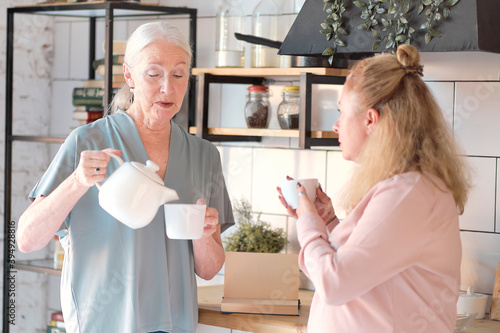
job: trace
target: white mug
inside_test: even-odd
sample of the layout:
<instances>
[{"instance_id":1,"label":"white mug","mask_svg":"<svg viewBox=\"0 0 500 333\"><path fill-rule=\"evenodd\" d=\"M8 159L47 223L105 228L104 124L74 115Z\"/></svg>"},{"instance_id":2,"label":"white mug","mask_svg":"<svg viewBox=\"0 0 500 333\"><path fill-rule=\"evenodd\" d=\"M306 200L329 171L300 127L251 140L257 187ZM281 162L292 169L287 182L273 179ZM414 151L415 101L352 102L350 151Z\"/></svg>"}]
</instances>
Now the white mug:
<instances>
[{"instance_id":1,"label":"white mug","mask_svg":"<svg viewBox=\"0 0 500 333\"><path fill-rule=\"evenodd\" d=\"M190 204L165 204L164 208L166 228L166 233L169 239L199 239L203 234L206 209L206 205Z\"/></svg>"},{"instance_id":2,"label":"white mug","mask_svg":"<svg viewBox=\"0 0 500 333\"><path fill-rule=\"evenodd\" d=\"M314 202L316 198L316 191L318 184L318 179L314 178L308 179L288 180L280 184L281 191L283 196L288 204L294 209L298 208L299 202L299 198L297 190L297 182L300 182L305 189L310 200Z\"/></svg>"}]
</instances>

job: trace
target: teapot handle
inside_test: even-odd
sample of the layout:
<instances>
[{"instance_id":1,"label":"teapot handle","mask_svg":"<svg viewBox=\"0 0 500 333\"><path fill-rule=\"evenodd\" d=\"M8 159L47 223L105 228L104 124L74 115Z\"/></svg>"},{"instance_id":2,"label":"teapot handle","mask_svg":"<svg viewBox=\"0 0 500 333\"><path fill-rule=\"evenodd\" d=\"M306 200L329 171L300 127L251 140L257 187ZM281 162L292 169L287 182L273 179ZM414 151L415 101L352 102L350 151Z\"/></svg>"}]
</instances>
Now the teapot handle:
<instances>
[{"instance_id":1,"label":"teapot handle","mask_svg":"<svg viewBox=\"0 0 500 333\"><path fill-rule=\"evenodd\" d=\"M125 163L124 162L122 158L121 158L117 155L113 153L108 152L104 152L108 155L113 158L118 162L119 166L120 166ZM101 186L101 184L97 182L95 184L98 189L100 190Z\"/></svg>"}]
</instances>

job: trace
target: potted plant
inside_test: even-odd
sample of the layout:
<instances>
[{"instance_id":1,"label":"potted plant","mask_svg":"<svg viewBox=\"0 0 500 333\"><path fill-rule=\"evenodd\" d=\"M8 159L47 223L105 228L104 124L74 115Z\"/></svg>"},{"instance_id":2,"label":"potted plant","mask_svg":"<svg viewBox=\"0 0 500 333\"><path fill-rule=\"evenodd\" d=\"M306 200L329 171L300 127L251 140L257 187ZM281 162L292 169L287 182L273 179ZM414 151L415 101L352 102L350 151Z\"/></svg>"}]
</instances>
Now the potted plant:
<instances>
[{"instance_id":1,"label":"potted plant","mask_svg":"<svg viewBox=\"0 0 500 333\"><path fill-rule=\"evenodd\" d=\"M224 275L224 295L221 305L221 312L232 312L270 314L299 315L299 301L298 297L299 279L298 254L289 254L279 253L286 246L286 235L282 228L272 228L270 224L262 221L260 212L254 214L250 203L246 199L235 201L234 209L237 225L236 229L225 241L226 259Z\"/></svg>"}]
</instances>

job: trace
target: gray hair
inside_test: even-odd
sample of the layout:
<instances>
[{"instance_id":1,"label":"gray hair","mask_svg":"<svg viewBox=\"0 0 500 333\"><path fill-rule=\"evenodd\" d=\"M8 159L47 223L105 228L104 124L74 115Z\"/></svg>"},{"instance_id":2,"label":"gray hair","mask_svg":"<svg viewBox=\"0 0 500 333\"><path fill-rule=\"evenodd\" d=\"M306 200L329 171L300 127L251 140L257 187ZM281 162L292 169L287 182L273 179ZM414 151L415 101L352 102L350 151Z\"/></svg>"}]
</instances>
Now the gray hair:
<instances>
[{"instance_id":1,"label":"gray hair","mask_svg":"<svg viewBox=\"0 0 500 333\"><path fill-rule=\"evenodd\" d=\"M179 29L171 25L164 21L156 21L143 24L134 31L127 41L124 59L124 63L132 67L137 63L140 54L143 49L152 43L158 41L166 41L184 50L188 56L189 64L191 64L192 56L192 49L189 42ZM124 85L115 95L107 110L109 114L115 113L118 109L127 110L133 102L133 94L126 82Z\"/></svg>"}]
</instances>

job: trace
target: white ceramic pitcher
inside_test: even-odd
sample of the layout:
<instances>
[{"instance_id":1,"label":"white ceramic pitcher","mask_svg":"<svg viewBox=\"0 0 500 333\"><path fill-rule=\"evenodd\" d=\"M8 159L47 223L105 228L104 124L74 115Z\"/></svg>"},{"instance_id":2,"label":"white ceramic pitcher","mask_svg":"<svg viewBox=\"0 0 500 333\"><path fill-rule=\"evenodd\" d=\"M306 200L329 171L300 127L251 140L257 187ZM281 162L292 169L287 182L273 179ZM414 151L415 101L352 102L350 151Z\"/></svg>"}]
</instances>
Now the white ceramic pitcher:
<instances>
[{"instance_id":1,"label":"white ceramic pitcher","mask_svg":"<svg viewBox=\"0 0 500 333\"><path fill-rule=\"evenodd\" d=\"M96 183L99 193L98 197L100 206L107 212L121 222L133 229L144 227L152 221L157 212L159 207L167 202L178 200L179 198L176 191L165 186L163 181L156 173L159 169L158 165L148 159L146 165L136 162L125 162L115 154L106 153L118 162L120 166L113 172L103 184Z\"/></svg>"}]
</instances>

